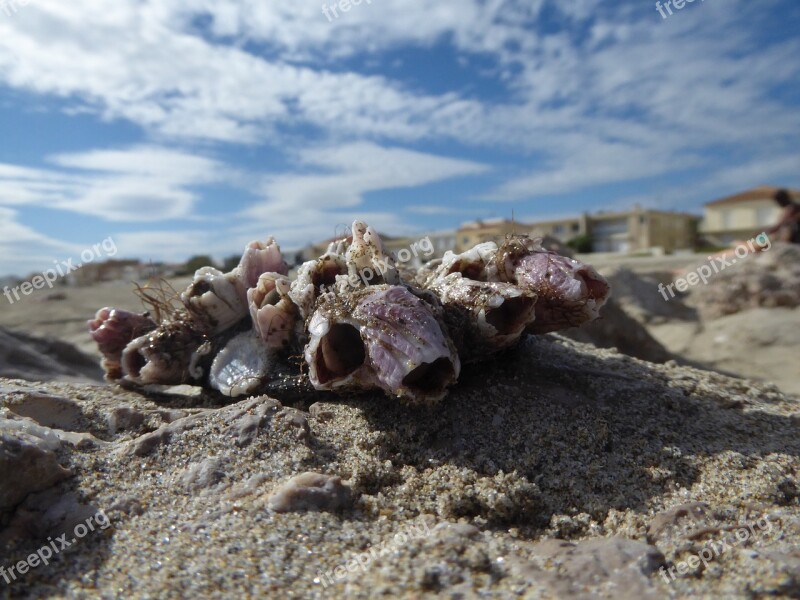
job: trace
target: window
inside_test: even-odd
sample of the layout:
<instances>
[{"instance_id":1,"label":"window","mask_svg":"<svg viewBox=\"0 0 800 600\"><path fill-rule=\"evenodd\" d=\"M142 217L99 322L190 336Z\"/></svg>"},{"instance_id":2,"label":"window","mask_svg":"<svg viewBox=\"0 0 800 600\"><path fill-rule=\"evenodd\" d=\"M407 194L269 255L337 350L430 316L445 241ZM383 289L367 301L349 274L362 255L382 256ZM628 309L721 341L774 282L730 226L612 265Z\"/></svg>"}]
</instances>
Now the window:
<instances>
[{"instance_id":1,"label":"window","mask_svg":"<svg viewBox=\"0 0 800 600\"><path fill-rule=\"evenodd\" d=\"M761 207L756 209L756 222L757 226L764 226L771 225L777 220L777 216L774 214L775 212L773 207Z\"/></svg>"},{"instance_id":2,"label":"window","mask_svg":"<svg viewBox=\"0 0 800 600\"><path fill-rule=\"evenodd\" d=\"M580 227L579 223L573 223L571 226L571 231L574 232L579 232L580 228Z\"/></svg>"},{"instance_id":3,"label":"window","mask_svg":"<svg viewBox=\"0 0 800 600\"><path fill-rule=\"evenodd\" d=\"M559 234L563 233L564 229L564 226L559 224L560 225L555 225L553 228L553 233L555 234Z\"/></svg>"},{"instance_id":4,"label":"window","mask_svg":"<svg viewBox=\"0 0 800 600\"><path fill-rule=\"evenodd\" d=\"M721 220L723 228L728 229L733 227L733 210L729 209L721 211Z\"/></svg>"}]
</instances>

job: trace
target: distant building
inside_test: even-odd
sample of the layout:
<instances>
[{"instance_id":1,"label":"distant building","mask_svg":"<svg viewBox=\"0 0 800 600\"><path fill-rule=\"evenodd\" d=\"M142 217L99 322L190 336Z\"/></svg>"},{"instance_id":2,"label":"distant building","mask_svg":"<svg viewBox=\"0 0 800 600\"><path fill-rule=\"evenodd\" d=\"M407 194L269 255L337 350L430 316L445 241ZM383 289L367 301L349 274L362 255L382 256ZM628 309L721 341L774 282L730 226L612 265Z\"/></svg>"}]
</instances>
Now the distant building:
<instances>
[{"instance_id":1,"label":"distant building","mask_svg":"<svg viewBox=\"0 0 800 600\"><path fill-rule=\"evenodd\" d=\"M710 242L725 246L737 240L746 240L778 222L781 210L772 198L779 187L763 186L710 202L705 205L705 213L700 232ZM796 200L800 200L800 190L790 190L790 193Z\"/></svg>"},{"instance_id":2,"label":"distant building","mask_svg":"<svg viewBox=\"0 0 800 600\"><path fill-rule=\"evenodd\" d=\"M502 241L506 235L514 233L520 234L527 233L530 226L515 221L504 219L492 219L490 220L480 220L464 224L456 231L455 251L459 253L467 250L480 243L490 241Z\"/></svg>"},{"instance_id":3,"label":"distant building","mask_svg":"<svg viewBox=\"0 0 800 600\"><path fill-rule=\"evenodd\" d=\"M446 251L454 251L456 247L456 232L452 230L447 231L441 231L422 234L417 237L417 241L426 238L430 239L433 250L433 254L424 259L429 260L443 257Z\"/></svg>"},{"instance_id":4,"label":"distant building","mask_svg":"<svg viewBox=\"0 0 800 600\"><path fill-rule=\"evenodd\" d=\"M692 214L644 209L636 205L632 211L594 214L589 217L589 234L591 238L593 252L624 252L631 253L656 250L668 253L680 250L692 250L695 246L700 217Z\"/></svg>"},{"instance_id":5,"label":"distant building","mask_svg":"<svg viewBox=\"0 0 800 600\"><path fill-rule=\"evenodd\" d=\"M78 269L68 274L65 279L68 286L83 286L106 281L139 281L149 265L144 265L138 260L109 260L99 263L85 263Z\"/></svg>"},{"instance_id":6,"label":"distant building","mask_svg":"<svg viewBox=\"0 0 800 600\"><path fill-rule=\"evenodd\" d=\"M587 235L590 227L588 214L585 213L577 217L554 220L542 221L538 221L529 226L530 230L529 235L535 238L543 238L547 236L555 238L562 243L566 243L578 236Z\"/></svg>"},{"instance_id":7,"label":"distant building","mask_svg":"<svg viewBox=\"0 0 800 600\"><path fill-rule=\"evenodd\" d=\"M621 212L603 212L592 214L585 213L576 217L536 222L529 226L529 236L536 237L552 236L561 242L566 243L580 236L588 236L593 252L610 252L631 253L648 251L671 252L677 250L692 249L694 245L699 217L690 214L644 209L636 205L632 210Z\"/></svg>"}]
</instances>

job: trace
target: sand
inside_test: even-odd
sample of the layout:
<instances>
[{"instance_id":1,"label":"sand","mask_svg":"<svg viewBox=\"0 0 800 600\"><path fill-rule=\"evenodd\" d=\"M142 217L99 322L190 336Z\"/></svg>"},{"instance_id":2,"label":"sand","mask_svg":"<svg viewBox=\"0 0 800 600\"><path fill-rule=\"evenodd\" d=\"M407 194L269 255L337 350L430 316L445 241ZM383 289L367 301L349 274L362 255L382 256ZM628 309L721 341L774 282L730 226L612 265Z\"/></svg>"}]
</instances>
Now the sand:
<instances>
[{"instance_id":1,"label":"sand","mask_svg":"<svg viewBox=\"0 0 800 600\"><path fill-rule=\"evenodd\" d=\"M0 473L22 469L27 456L35 452L55 480L47 489L31 489L23 502L3 512L0 567L21 561L63 530L71 534L101 509L111 525L80 538L51 562L0 588L3 597L123 598L250 597L340 598L407 597L575 598L796 597L800 594L800 402L767 385L669 364L656 365L547 335L486 364L470 368L453 393L434 409L411 409L383 396L310 396L299 402L261 397L226 406L193 391L150 397L108 386L0 380ZM7 478L1 486L37 486L28 478Z\"/></svg>"}]
</instances>

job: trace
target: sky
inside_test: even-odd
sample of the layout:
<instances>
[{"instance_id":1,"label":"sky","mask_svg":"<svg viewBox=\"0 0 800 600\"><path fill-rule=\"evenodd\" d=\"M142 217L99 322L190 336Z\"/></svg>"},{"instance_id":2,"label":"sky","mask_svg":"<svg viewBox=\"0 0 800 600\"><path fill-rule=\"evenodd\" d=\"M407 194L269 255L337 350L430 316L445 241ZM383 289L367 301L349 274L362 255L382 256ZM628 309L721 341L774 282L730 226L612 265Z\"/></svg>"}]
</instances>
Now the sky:
<instances>
[{"instance_id":1,"label":"sky","mask_svg":"<svg viewBox=\"0 0 800 600\"><path fill-rule=\"evenodd\" d=\"M452 228L469 220L513 217L523 222L634 206L701 213L704 202L762 184L800 187L800 4L795 0L698 0L668 11L647 0L364 0L357 5L305 0L0 0L0 275L38 273L111 237L119 257L171 262L206 253L219 259L241 252L247 242L273 235L286 251L333 236L358 217L388 234L411 235Z\"/></svg>"}]
</instances>

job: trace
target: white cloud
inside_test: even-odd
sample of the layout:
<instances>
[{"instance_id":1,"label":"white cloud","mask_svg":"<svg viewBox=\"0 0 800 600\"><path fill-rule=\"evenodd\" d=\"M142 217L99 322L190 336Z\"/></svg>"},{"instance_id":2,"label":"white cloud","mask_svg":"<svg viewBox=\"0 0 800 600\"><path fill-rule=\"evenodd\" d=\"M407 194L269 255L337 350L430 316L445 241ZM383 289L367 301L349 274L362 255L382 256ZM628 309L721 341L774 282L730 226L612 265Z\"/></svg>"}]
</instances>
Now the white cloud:
<instances>
[{"instance_id":1,"label":"white cloud","mask_svg":"<svg viewBox=\"0 0 800 600\"><path fill-rule=\"evenodd\" d=\"M306 169L302 172L279 175L267 178L264 187L265 201L250 208L246 214L272 217L277 213L287 212L292 213L297 210L351 208L362 205L366 194L374 191L416 187L452 178L481 174L488 170L487 166L475 162L447 158L400 148L385 148L372 143L363 142L331 147L305 149L298 153L297 162Z\"/></svg>"},{"instance_id":2,"label":"white cloud","mask_svg":"<svg viewBox=\"0 0 800 600\"><path fill-rule=\"evenodd\" d=\"M0 164L0 205L34 205L91 215L110 221L157 221L189 217L199 195L189 187L235 178L235 171L214 160L173 150L155 147L136 147L123 150L97 150L84 153L55 155L48 160L59 169L31 169L10 165Z\"/></svg>"},{"instance_id":3,"label":"white cloud","mask_svg":"<svg viewBox=\"0 0 800 600\"><path fill-rule=\"evenodd\" d=\"M66 243L51 239L18 222L18 213L14 210L0 206L0 229L3 233L0 237L0 273L13 273L19 275L23 275L30 272L40 272L44 269L51 267L54 260L68 258L81 249L75 245Z\"/></svg>"}]
</instances>

